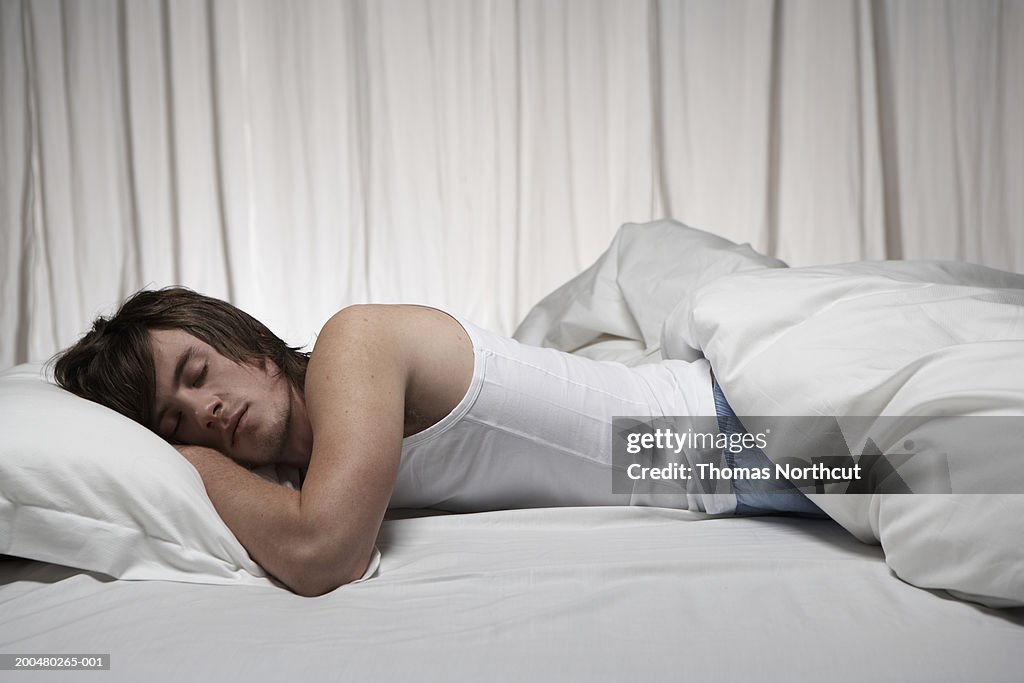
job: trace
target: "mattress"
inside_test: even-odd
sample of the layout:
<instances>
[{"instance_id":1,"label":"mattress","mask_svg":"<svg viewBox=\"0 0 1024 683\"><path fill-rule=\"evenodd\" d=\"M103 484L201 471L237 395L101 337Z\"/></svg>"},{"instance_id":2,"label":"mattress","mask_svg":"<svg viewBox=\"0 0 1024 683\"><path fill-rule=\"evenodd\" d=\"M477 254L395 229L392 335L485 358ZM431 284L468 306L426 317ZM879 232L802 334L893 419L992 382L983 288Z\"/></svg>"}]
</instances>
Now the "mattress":
<instances>
[{"instance_id":1,"label":"mattress","mask_svg":"<svg viewBox=\"0 0 1024 683\"><path fill-rule=\"evenodd\" d=\"M712 518L686 510L610 507L541 509L410 516L392 510L377 538L383 557L377 576L317 598L303 598L274 586L208 585L161 581L125 581L45 563L12 559L0 563L0 654L108 654L110 671L49 672L46 680L161 681L397 680L780 681L1018 681L1024 646L1024 609L995 610L903 583L887 566L879 546L862 544L832 520L789 517ZM28 676L3 670L0 680L22 680Z\"/></svg>"}]
</instances>

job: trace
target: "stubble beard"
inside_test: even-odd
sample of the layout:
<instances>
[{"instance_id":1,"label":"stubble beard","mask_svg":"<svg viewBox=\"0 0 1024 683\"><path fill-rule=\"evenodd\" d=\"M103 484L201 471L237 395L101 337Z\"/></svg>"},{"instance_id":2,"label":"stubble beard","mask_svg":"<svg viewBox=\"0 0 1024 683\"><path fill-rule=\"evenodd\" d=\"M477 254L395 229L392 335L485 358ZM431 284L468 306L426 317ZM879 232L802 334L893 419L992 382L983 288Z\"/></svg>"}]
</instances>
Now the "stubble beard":
<instances>
[{"instance_id":1,"label":"stubble beard","mask_svg":"<svg viewBox=\"0 0 1024 683\"><path fill-rule=\"evenodd\" d=\"M286 407L282 410L283 427L280 432L277 442L271 445L271 462L276 464L285 462L288 448L292 432L292 397L290 390Z\"/></svg>"}]
</instances>

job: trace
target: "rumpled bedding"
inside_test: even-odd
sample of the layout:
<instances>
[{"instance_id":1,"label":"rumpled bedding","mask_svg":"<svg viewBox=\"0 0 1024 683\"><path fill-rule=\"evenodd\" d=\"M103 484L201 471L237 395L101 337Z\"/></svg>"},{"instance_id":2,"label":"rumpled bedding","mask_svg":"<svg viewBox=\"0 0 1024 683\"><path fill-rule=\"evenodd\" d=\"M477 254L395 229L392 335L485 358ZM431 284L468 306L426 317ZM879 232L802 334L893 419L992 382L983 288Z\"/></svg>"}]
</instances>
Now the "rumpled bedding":
<instances>
[{"instance_id":1,"label":"rumpled bedding","mask_svg":"<svg viewBox=\"0 0 1024 683\"><path fill-rule=\"evenodd\" d=\"M520 341L633 364L671 358L707 357L734 410L742 416L911 416L874 443L881 451L907 443L947 446L952 493L809 493L824 511L863 542L882 544L887 564L900 579L924 588L944 589L955 596L995 607L1024 605L1024 460L1018 456L1024 411L1024 276L970 264L947 262L869 262L794 268L742 246L672 221L623 225L609 248L592 267L538 303L514 334ZM961 417L1000 419L1000 427L972 444L953 443ZM773 462L789 456L811 457L799 434L779 434L764 452ZM864 433L848 438L864 446Z\"/></svg>"}]
</instances>

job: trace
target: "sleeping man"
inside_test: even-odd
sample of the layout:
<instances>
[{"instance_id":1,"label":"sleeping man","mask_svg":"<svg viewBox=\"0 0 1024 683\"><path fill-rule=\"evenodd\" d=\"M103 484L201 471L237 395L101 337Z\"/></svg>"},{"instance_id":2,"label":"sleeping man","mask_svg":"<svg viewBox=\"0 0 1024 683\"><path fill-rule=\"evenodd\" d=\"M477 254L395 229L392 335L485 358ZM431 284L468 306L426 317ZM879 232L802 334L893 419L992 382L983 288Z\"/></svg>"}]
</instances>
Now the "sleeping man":
<instances>
[{"instance_id":1,"label":"sleeping man","mask_svg":"<svg viewBox=\"0 0 1024 683\"><path fill-rule=\"evenodd\" d=\"M54 372L60 386L116 410L168 440L196 467L219 514L256 562L298 594L316 596L363 576L372 557L378 530L388 507L427 507L458 511L575 505L624 505L635 501L611 487L611 421L614 416L713 415L730 412L707 361L668 360L636 367L586 359L551 349L528 346L494 334L437 309L413 305L362 305L345 308L327 321L309 355L288 346L261 323L230 304L180 287L133 294L113 317L96 319L91 331L58 358ZM304 473L300 490L275 484L250 471L262 465L288 465ZM817 509L805 499L788 510L813 514Z\"/></svg>"}]
</instances>

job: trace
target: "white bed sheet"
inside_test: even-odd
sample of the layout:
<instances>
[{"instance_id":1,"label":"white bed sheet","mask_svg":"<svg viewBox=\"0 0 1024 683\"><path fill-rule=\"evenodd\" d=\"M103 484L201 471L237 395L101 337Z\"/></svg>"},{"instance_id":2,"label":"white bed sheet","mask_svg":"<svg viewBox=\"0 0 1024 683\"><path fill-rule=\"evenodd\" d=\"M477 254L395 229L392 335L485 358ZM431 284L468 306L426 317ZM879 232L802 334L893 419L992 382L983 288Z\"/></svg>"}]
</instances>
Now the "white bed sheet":
<instances>
[{"instance_id":1,"label":"white bed sheet","mask_svg":"<svg viewBox=\"0 0 1024 683\"><path fill-rule=\"evenodd\" d=\"M863 544L830 520L783 518L710 518L688 511L652 508L558 508L385 520L378 541L384 557L377 577L312 600L272 587L121 581L48 564L16 560L0 563L0 653L110 653L111 671L61 673L46 680L159 681L383 680L696 681L1004 681L1019 680L1024 638L1024 609L994 610L905 584L886 567L880 548ZM26 675L0 671L0 680L22 680Z\"/></svg>"}]
</instances>

